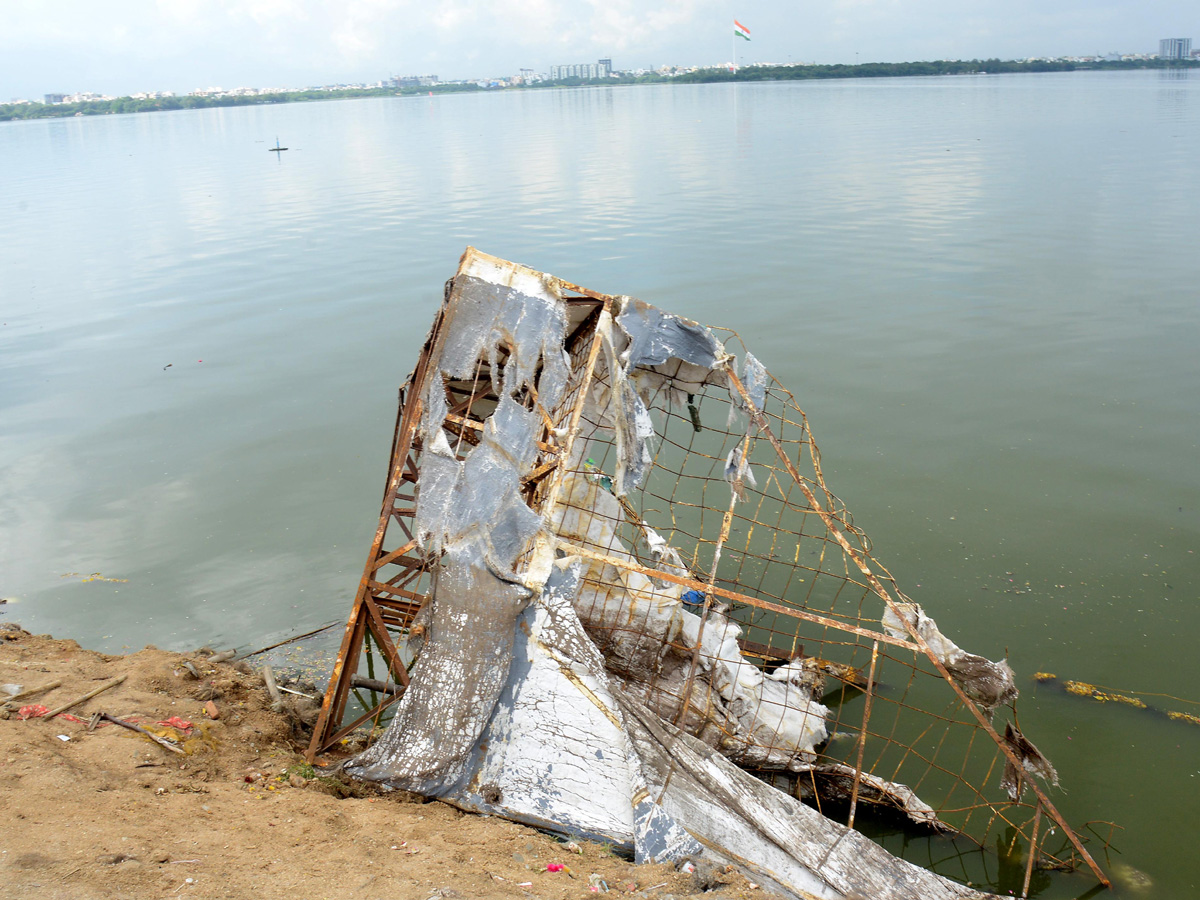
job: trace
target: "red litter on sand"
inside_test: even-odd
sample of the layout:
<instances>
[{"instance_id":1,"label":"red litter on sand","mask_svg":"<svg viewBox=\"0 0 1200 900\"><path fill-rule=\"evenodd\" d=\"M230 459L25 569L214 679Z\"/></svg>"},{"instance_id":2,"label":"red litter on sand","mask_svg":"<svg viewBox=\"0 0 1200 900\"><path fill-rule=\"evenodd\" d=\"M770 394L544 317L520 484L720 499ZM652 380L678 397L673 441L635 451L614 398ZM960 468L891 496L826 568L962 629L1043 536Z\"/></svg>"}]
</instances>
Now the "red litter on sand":
<instances>
[{"instance_id":1,"label":"red litter on sand","mask_svg":"<svg viewBox=\"0 0 1200 900\"><path fill-rule=\"evenodd\" d=\"M43 717L50 712L49 708L43 705L34 704L21 707L18 711L18 715L21 720L27 720L31 718L38 718ZM60 713L56 718L82 723L84 720L78 717L68 713Z\"/></svg>"},{"instance_id":2,"label":"red litter on sand","mask_svg":"<svg viewBox=\"0 0 1200 900\"><path fill-rule=\"evenodd\" d=\"M567 867L560 863L548 863L546 869L549 872L555 873L557 872L568 871Z\"/></svg>"}]
</instances>

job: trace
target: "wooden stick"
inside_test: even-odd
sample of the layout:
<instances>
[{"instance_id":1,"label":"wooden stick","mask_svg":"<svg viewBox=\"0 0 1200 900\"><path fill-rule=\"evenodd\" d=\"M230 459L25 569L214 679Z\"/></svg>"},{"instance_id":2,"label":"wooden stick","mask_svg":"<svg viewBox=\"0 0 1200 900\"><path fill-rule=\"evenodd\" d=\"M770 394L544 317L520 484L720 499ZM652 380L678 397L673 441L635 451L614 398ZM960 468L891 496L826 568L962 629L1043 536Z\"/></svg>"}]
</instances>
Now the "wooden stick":
<instances>
[{"instance_id":1,"label":"wooden stick","mask_svg":"<svg viewBox=\"0 0 1200 900\"><path fill-rule=\"evenodd\" d=\"M101 719L144 735L150 738L157 743L170 751L182 755L186 752L173 743L135 724L125 721L106 713L99 713Z\"/></svg>"},{"instance_id":2,"label":"wooden stick","mask_svg":"<svg viewBox=\"0 0 1200 900\"><path fill-rule=\"evenodd\" d=\"M62 683L60 679L41 686L25 690L9 697L4 702L5 704L12 703L53 689L59 687Z\"/></svg>"},{"instance_id":3,"label":"wooden stick","mask_svg":"<svg viewBox=\"0 0 1200 900\"><path fill-rule=\"evenodd\" d=\"M231 649L215 654L208 659L207 662L212 663L219 663L231 660L236 654L236 649Z\"/></svg>"},{"instance_id":4,"label":"wooden stick","mask_svg":"<svg viewBox=\"0 0 1200 900\"><path fill-rule=\"evenodd\" d=\"M67 703L46 714L43 718L47 720L51 719L60 714L93 698L103 692L124 682L128 676L122 675L107 682L75 700Z\"/></svg>"},{"instance_id":5,"label":"wooden stick","mask_svg":"<svg viewBox=\"0 0 1200 900\"><path fill-rule=\"evenodd\" d=\"M262 672L263 679L269 694L273 703L277 703L282 701L282 697L279 689L276 683L272 667L268 665L263 667Z\"/></svg>"},{"instance_id":6,"label":"wooden stick","mask_svg":"<svg viewBox=\"0 0 1200 900\"><path fill-rule=\"evenodd\" d=\"M256 656L277 648L315 635L333 628L342 624L339 620L329 624L298 635L295 635L284 640L247 654L244 658ZM411 546L406 546L402 552L397 551L397 556L402 556L404 552L407 552L415 546L415 542L411 542ZM386 560L378 563L380 565L386 564Z\"/></svg>"}]
</instances>

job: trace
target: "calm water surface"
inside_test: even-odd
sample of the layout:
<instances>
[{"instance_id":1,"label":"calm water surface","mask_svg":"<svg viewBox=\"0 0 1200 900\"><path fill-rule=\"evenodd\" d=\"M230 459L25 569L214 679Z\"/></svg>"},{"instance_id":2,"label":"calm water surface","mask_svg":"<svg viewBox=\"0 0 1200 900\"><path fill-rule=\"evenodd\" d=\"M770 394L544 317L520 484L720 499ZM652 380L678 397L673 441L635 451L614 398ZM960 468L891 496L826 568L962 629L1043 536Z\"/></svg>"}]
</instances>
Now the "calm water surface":
<instances>
[{"instance_id":1,"label":"calm water surface","mask_svg":"<svg viewBox=\"0 0 1200 900\"><path fill-rule=\"evenodd\" d=\"M1049 75L628 88L389 99L0 124L0 594L4 619L104 650L225 644L250 649L344 617L376 522L397 392L467 243L603 291L631 294L702 321L734 327L806 408L823 451L827 477L896 577L964 647L995 658L1007 651L1023 685L1022 724L1065 777L1054 799L1070 820L1110 819L1122 825L1113 861L1147 872L1155 899L1197 895L1194 843L1200 828L1200 729L1132 709L1089 704L1032 684L1033 671L1171 697L1146 697L1161 707L1199 714L1200 386L1200 77L1195 73L1078 73ZM1086 880L1059 879L1042 896L1071 898L1088 890ZM289 152L267 154L277 135Z\"/></svg>"}]
</instances>

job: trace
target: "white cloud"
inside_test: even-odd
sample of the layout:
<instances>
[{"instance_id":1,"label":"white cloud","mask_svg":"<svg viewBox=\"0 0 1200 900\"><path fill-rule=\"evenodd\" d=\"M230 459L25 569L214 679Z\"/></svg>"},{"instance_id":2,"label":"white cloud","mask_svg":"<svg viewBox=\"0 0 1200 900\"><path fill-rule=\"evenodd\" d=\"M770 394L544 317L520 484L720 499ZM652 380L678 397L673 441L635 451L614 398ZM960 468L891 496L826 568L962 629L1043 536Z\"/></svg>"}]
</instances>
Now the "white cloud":
<instances>
[{"instance_id":1,"label":"white cloud","mask_svg":"<svg viewBox=\"0 0 1200 900\"><path fill-rule=\"evenodd\" d=\"M674 63L683 65L722 63L730 54L732 8L715 0L446 0L436 3L396 0L116 0L102 4L80 0L8 0L0 5L0 93L34 95L60 89L124 92L148 89L188 90L208 83L264 85L376 80L394 74L433 72L444 78L514 74L521 66L545 72L550 65L613 57L619 68ZM1195 19L1192 0L1054 0L1049 4L1027 0L835 0L821 5L765 0L735 11L752 30L753 42L737 46L742 61L854 62L856 52L862 61L1087 53L1113 50L1154 52L1159 37L1187 30Z\"/></svg>"}]
</instances>

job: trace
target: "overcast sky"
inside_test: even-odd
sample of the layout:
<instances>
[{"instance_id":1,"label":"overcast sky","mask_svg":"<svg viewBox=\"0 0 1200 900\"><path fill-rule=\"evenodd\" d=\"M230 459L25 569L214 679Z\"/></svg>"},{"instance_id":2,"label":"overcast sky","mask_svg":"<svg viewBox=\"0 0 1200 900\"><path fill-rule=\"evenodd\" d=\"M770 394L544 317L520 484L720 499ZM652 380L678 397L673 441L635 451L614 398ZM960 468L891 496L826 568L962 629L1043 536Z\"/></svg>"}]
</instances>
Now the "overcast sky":
<instances>
[{"instance_id":1,"label":"overcast sky","mask_svg":"<svg viewBox=\"0 0 1200 900\"><path fill-rule=\"evenodd\" d=\"M0 102L19 97L38 99L47 92L92 91L117 95L150 90L285 86L372 81L403 74L435 74L444 80L516 74L522 67L545 73L549 66L611 57L617 69L720 63L731 59L733 17L751 29L751 43L738 42L739 62L862 62L1090 54L1112 52L1156 52L1160 37L1199 37L1200 5L1196 0L757 0L731 4L725 0L421 0L17 0L0 0Z\"/></svg>"}]
</instances>

